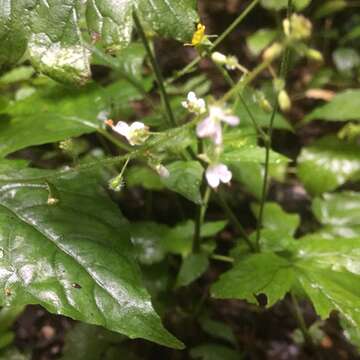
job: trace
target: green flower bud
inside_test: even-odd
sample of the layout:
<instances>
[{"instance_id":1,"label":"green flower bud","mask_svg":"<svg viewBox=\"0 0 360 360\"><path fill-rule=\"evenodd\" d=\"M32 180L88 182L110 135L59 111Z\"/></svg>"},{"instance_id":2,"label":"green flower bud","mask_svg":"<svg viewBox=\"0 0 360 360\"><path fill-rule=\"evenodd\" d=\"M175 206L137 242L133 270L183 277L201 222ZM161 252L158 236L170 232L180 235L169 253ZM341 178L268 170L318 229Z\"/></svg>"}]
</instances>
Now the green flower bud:
<instances>
[{"instance_id":1,"label":"green flower bud","mask_svg":"<svg viewBox=\"0 0 360 360\"><path fill-rule=\"evenodd\" d=\"M281 110L285 112L290 110L291 106L291 101L286 91L285 90L281 90L279 93L278 98L278 103L280 107Z\"/></svg>"},{"instance_id":2,"label":"green flower bud","mask_svg":"<svg viewBox=\"0 0 360 360\"><path fill-rule=\"evenodd\" d=\"M276 58L282 53L283 49L283 47L281 43L275 42L263 52L263 56L262 54L264 60L271 60Z\"/></svg>"},{"instance_id":3,"label":"green flower bud","mask_svg":"<svg viewBox=\"0 0 360 360\"><path fill-rule=\"evenodd\" d=\"M314 49L308 49L306 52L306 57L310 59L319 62L323 62L324 60L322 54L318 50Z\"/></svg>"}]
</instances>

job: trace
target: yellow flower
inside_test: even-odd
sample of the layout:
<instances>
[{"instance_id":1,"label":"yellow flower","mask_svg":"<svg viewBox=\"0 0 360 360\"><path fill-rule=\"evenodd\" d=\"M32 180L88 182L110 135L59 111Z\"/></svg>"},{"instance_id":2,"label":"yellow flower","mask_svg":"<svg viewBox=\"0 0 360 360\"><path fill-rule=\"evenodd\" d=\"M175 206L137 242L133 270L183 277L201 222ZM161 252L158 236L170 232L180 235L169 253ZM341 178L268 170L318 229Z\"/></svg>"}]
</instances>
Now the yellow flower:
<instances>
[{"instance_id":1,"label":"yellow flower","mask_svg":"<svg viewBox=\"0 0 360 360\"><path fill-rule=\"evenodd\" d=\"M197 26L197 28L193 35L192 39L191 44L185 44L185 46L193 46L195 47L201 44L206 36L205 35L206 26L200 23Z\"/></svg>"}]
</instances>

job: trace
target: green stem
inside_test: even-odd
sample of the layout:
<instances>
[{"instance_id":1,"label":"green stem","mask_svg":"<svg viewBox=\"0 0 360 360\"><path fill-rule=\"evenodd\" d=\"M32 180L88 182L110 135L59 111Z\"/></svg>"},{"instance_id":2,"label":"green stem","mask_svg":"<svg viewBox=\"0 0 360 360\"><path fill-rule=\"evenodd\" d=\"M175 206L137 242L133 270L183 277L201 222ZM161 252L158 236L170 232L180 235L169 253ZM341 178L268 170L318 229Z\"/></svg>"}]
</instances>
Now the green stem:
<instances>
[{"instance_id":1,"label":"green stem","mask_svg":"<svg viewBox=\"0 0 360 360\"><path fill-rule=\"evenodd\" d=\"M121 66L110 56L104 53L94 46L85 42L85 46L93 53L112 68L115 70L141 94L144 98L147 103L153 108L155 108L155 104L154 104L152 99L143 86L140 81L139 81L125 72Z\"/></svg>"},{"instance_id":2,"label":"green stem","mask_svg":"<svg viewBox=\"0 0 360 360\"><path fill-rule=\"evenodd\" d=\"M290 294L292 302L294 313L294 315L298 323L300 330L302 333L306 343L311 347L313 348L314 347L314 343L311 335L307 327L298 302L296 296L291 292Z\"/></svg>"},{"instance_id":3,"label":"green stem","mask_svg":"<svg viewBox=\"0 0 360 360\"><path fill-rule=\"evenodd\" d=\"M245 9L228 27L216 40L210 48L206 54L210 54L215 48L219 46L222 41L237 27L259 2L259 0L253 0ZM194 67L201 61L202 57L198 56L191 62L185 67L176 74L173 78L169 79L168 83L172 83L181 77L190 72L191 72Z\"/></svg>"},{"instance_id":4,"label":"green stem","mask_svg":"<svg viewBox=\"0 0 360 360\"><path fill-rule=\"evenodd\" d=\"M233 225L241 235L249 248L252 252L255 252L256 250L244 228L240 222L238 220L236 216L231 209L227 203L221 191L220 190L217 194L218 199L220 204L228 218Z\"/></svg>"},{"instance_id":5,"label":"green stem","mask_svg":"<svg viewBox=\"0 0 360 360\"><path fill-rule=\"evenodd\" d=\"M254 127L258 134L260 136L264 139L266 139L267 135L258 124L256 120L254 115L253 115L244 98L241 93L242 92L238 92L237 95L239 100L242 104L245 110L248 114L252 122ZM217 66L217 67L222 74L224 78L227 82L230 87L232 88L236 84L234 82L227 71L222 67L218 65Z\"/></svg>"},{"instance_id":6,"label":"green stem","mask_svg":"<svg viewBox=\"0 0 360 360\"><path fill-rule=\"evenodd\" d=\"M164 81L162 74L154 54L153 53L139 18L135 9L134 8L133 14L134 20L140 37L151 62L157 81L159 87L160 93L164 108L166 112L169 123L170 126L174 127L176 124L175 118L171 108L168 96L165 88Z\"/></svg>"},{"instance_id":7,"label":"green stem","mask_svg":"<svg viewBox=\"0 0 360 360\"><path fill-rule=\"evenodd\" d=\"M227 256L215 254L213 254L209 257L212 259L224 262L230 263L234 263L235 260L232 258Z\"/></svg>"},{"instance_id":8,"label":"green stem","mask_svg":"<svg viewBox=\"0 0 360 360\"><path fill-rule=\"evenodd\" d=\"M201 219L201 212L202 206L198 205L200 206L197 206L196 211L195 225L194 234L192 251L194 254L200 252L201 240L201 224L202 226Z\"/></svg>"},{"instance_id":9,"label":"green stem","mask_svg":"<svg viewBox=\"0 0 360 360\"><path fill-rule=\"evenodd\" d=\"M274 101L273 110L271 115L270 122L268 129L267 138L265 142L265 161L264 176L261 199L260 207L257 224L256 241L256 247L257 251L261 250L260 240L261 236L261 230L263 222L263 218L265 203L267 197L269 178L270 153L272 144L272 139L274 120L279 107L277 97L278 99L278 92L275 92L274 97ZM285 80L287 72L289 52L289 47L287 46L283 54L280 70L280 77ZM288 0L288 8L287 15L290 19L292 8L292 0Z\"/></svg>"}]
</instances>

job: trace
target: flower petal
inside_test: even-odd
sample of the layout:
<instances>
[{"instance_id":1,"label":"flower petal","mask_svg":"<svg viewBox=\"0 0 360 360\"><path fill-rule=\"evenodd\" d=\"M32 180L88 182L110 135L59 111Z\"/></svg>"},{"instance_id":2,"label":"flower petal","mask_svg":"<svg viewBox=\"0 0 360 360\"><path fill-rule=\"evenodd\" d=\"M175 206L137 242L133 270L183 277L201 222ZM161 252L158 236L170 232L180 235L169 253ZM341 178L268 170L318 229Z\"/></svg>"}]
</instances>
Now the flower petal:
<instances>
[{"instance_id":1,"label":"flower petal","mask_svg":"<svg viewBox=\"0 0 360 360\"><path fill-rule=\"evenodd\" d=\"M191 91L192 92L189 92L187 96L187 100L190 102L195 102L197 101L197 97L195 93Z\"/></svg>"},{"instance_id":2,"label":"flower petal","mask_svg":"<svg viewBox=\"0 0 360 360\"><path fill-rule=\"evenodd\" d=\"M136 121L132 123L130 127L131 129L131 131L141 130L146 128L146 126L141 122Z\"/></svg>"},{"instance_id":3,"label":"flower petal","mask_svg":"<svg viewBox=\"0 0 360 360\"><path fill-rule=\"evenodd\" d=\"M215 144L216 145L218 146L222 144L223 141L222 132L221 124L216 122L215 121L214 128L214 132L212 136L212 138Z\"/></svg>"},{"instance_id":4,"label":"flower petal","mask_svg":"<svg viewBox=\"0 0 360 360\"><path fill-rule=\"evenodd\" d=\"M197 125L196 132L198 137L200 138L209 137L213 137L216 132L216 123L210 116L208 117L207 117Z\"/></svg>"},{"instance_id":5,"label":"flower petal","mask_svg":"<svg viewBox=\"0 0 360 360\"><path fill-rule=\"evenodd\" d=\"M207 169L205 174L206 178L207 181L210 187L214 188L214 189L218 187L220 183L220 180L216 170L216 166L209 166Z\"/></svg>"},{"instance_id":6,"label":"flower petal","mask_svg":"<svg viewBox=\"0 0 360 360\"><path fill-rule=\"evenodd\" d=\"M130 127L126 122L120 121L119 121L113 129L113 130L121 135L125 136L127 138L129 135L130 131Z\"/></svg>"},{"instance_id":7,"label":"flower petal","mask_svg":"<svg viewBox=\"0 0 360 360\"><path fill-rule=\"evenodd\" d=\"M231 115L225 115L220 119L224 122L230 125L231 126L237 126L240 122L240 121L239 117Z\"/></svg>"},{"instance_id":8,"label":"flower petal","mask_svg":"<svg viewBox=\"0 0 360 360\"><path fill-rule=\"evenodd\" d=\"M231 172L226 165L222 164L218 164L220 165L217 165L217 172L221 182L225 183L229 183L230 182L232 178L232 174Z\"/></svg>"}]
</instances>

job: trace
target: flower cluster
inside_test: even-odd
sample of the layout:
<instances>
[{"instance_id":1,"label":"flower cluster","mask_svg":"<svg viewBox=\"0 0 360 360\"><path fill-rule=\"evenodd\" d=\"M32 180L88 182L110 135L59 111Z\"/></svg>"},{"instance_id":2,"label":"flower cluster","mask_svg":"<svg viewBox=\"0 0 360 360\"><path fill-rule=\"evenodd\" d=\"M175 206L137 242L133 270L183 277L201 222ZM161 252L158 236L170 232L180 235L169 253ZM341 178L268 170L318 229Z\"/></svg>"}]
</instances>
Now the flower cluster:
<instances>
[{"instance_id":1,"label":"flower cluster","mask_svg":"<svg viewBox=\"0 0 360 360\"><path fill-rule=\"evenodd\" d=\"M216 159L212 160L206 171L205 176L209 186L215 189L222 183L229 183L233 175L226 165L218 162L218 155L220 154L223 140L222 129L222 122L230 126L237 126L240 121L238 117L233 115L230 110L217 105L210 105L206 111L206 104L204 100L200 98L198 98L194 92L190 92L187 97L187 100L182 102L182 104L189 112L201 115L208 111L208 115L197 124L196 131L197 137L201 139L209 138L215 146Z\"/></svg>"}]
</instances>

